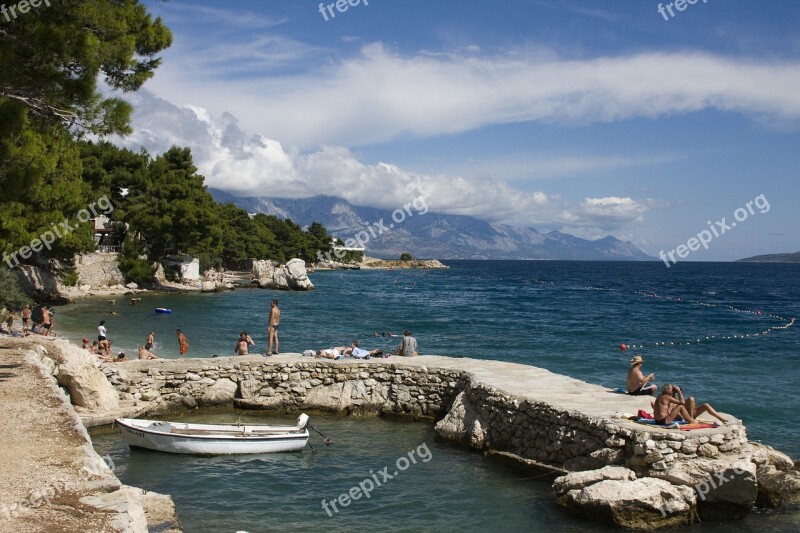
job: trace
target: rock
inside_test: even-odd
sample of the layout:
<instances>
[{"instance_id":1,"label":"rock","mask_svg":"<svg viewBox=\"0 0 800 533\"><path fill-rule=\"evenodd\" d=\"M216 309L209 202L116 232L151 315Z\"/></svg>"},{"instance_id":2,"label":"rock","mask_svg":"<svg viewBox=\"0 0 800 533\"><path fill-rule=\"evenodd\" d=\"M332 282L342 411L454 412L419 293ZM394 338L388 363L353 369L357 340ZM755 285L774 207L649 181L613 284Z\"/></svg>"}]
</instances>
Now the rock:
<instances>
[{"instance_id":1,"label":"rock","mask_svg":"<svg viewBox=\"0 0 800 533\"><path fill-rule=\"evenodd\" d=\"M261 389L261 384L258 380L252 379L242 380L239 383L238 393L238 397L244 399L252 399L256 397Z\"/></svg>"},{"instance_id":2,"label":"rock","mask_svg":"<svg viewBox=\"0 0 800 533\"><path fill-rule=\"evenodd\" d=\"M141 399L145 401L152 401L160 397L160 393L158 391L150 390L145 390L147 391L143 391L141 395Z\"/></svg>"},{"instance_id":3,"label":"rock","mask_svg":"<svg viewBox=\"0 0 800 533\"><path fill-rule=\"evenodd\" d=\"M313 285L308 277L304 261L298 258L294 258L287 262L284 268L286 275L288 285L293 290L313 290L314 286Z\"/></svg>"},{"instance_id":4,"label":"rock","mask_svg":"<svg viewBox=\"0 0 800 533\"><path fill-rule=\"evenodd\" d=\"M692 512L696 503L694 492L690 487L673 485L665 480L650 478L642 478L631 481L611 479L601 481L580 489L571 490L557 499L557 503L570 512L589 519L628 529L652 529L690 524Z\"/></svg>"},{"instance_id":5,"label":"rock","mask_svg":"<svg viewBox=\"0 0 800 533\"><path fill-rule=\"evenodd\" d=\"M703 520L728 520L741 518L750 512L754 506L757 494L756 467L751 461L743 459L734 460L728 459L697 459L678 462L665 470L651 472L651 476L669 481L675 484L692 487L697 493L698 507Z\"/></svg>"},{"instance_id":6,"label":"rock","mask_svg":"<svg viewBox=\"0 0 800 533\"><path fill-rule=\"evenodd\" d=\"M216 290L216 282L214 281L203 281L201 282L201 286L200 288L202 293L208 293L215 292Z\"/></svg>"},{"instance_id":7,"label":"rock","mask_svg":"<svg viewBox=\"0 0 800 533\"><path fill-rule=\"evenodd\" d=\"M132 290L135 290L139 288L138 284L134 283L136 282L131 282L127 284L126 283L125 287Z\"/></svg>"},{"instance_id":8,"label":"rock","mask_svg":"<svg viewBox=\"0 0 800 533\"><path fill-rule=\"evenodd\" d=\"M756 502L757 506L763 508L776 508L781 506L800 503L800 472L794 470L782 471L771 465L758 466L757 472L758 488Z\"/></svg>"},{"instance_id":9,"label":"rock","mask_svg":"<svg viewBox=\"0 0 800 533\"><path fill-rule=\"evenodd\" d=\"M58 366L57 382L68 389L72 404L91 410L111 410L117 408L119 404L118 394L101 370L95 367L87 351L72 345L67 341L55 341L58 349L52 350L49 356Z\"/></svg>"},{"instance_id":10,"label":"rock","mask_svg":"<svg viewBox=\"0 0 800 533\"><path fill-rule=\"evenodd\" d=\"M341 413L347 411L352 405L352 384L349 382L341 382L333 384L314 388L306 395L302 404L304 408L311 409L316 409Z\"/></svg>"},{"instance_id":11,"label":"rock","mask_svg":"<svg viewBox=\"0 0 800 533\"><path fill-rule=\"evenodd\" d=\"M752 442L754 443L749 443L753 453L752 460L756 465L760 466L768 464L774 466L777 470L784 471L794 470L794 464L791 458L787 455L767 445Z\"/></svg>"},{"instance_id":12,"label":"rock","mask_svg":"<svg viewBox=\"0 0 800 533\"><path fill-rule=\"evenodd\" d=\"M636 474L631 470L627 468L619 466L607 466L596 470L573 472L555 479L553 486L557 496L561 496L571 490L582 489L588 486L604 480L636 480Z\"/></svg>"},{"instance_id":13,"label":"rock","mask_svg":"<svg viewBox=\"0 0 800 533\"><path fill-rule=\"evenodd\" d=\"M459 443L470 447L475 443L479 449L485 443L485 436L482 432L482 428L477 419L477 411L467 396L465 391L461 391L455 398L446 416L435 425L435 430L438 437L444 440Z\"/></svg>"},{"instance_id":14,"label":"rock","mask_svg":"<svg viewBox=\"0 0 800 533\"><path fill-rule=\"evenodd\" d=\"M30 295L40 301L48 301L59 304L68 303L70 300L59 292L58 282L51 272L39 267L28 265L21 265L14 268L18 278L20 287L25 293Z\"/></svg>"},{"instance_id":15,"label":"rock","mask_svg":"<svg viewBox=\"0 0 800 533\"><path fill-rule=\"evenodd\" d=\"M157 531L161 533L180 533L182 529L176 510L174 502L170 496L161 494L151 491L142 491L141 500L142 505L147 521L149 531Z\"/></svg>"},{"instance_id":16,"label":"rock","mask_svg":"<svg viewBox=\"0 0 800 533\"><path fill-rule=\"evenodd\" d=\"M80 498L80 502L85 505L109 514L109 531L120 531L144 532L148 530L146 517L142 505L142 490L124 486L117 491L92 495Z\"/></svg>"},{"instance_id":17,"label":"rock","mask_svg":"<svg viewBox=\"0 0 800 533\"><path fill-rule=\"evenodd\" d=\"M198 401L199 405L206 406L215 405L230 404L233 400L238 387L236 383L227 378L224 378L217 381L205 390Z\"/></svg>"},{"instance_id":18,"label":"rock","mask_svg":"<svg viewBox=\"0 0 800 533\"><path fill-rule=\"evenodd\" d=\"M313 290L314 286L309 279L305 267L305 263L302 259L296 258L289 261L283 266L277 267L270 261L258 261L254 262L252 271L260 287L265 288L281 290Z\"/></svg>"}]
</instances>

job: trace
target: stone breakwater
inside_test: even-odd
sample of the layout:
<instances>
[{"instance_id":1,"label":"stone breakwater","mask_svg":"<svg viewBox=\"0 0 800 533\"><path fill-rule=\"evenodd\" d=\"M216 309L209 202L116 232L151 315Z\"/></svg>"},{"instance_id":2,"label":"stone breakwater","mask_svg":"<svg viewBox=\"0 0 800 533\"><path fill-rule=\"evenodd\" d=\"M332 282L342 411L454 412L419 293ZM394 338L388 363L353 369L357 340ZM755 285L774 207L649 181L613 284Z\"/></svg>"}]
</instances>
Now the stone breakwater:
<instances>
[{"instance_id":1,"label":"stone breakwater","mask_svg":"<svg viewBox=\"0 0 800 533\"><path fill-rule=\"evenodd\" d=\"M626 527L651 529L691 523L698 515L704 519L728 519L742 517L757 505L767 507L800 502L800 475L788 457L770 448L748 442L744 426L731 417L727 426L688 432L648 427L619 418L616 413L649 409L650 398L630 397L538 368L504 362L430 356L409 359L329 361L284 354L268 359L257 357L230 357L198 360L135 362L103 366L106 376L120 394L122 402L150 415L195 407L227 405L245 408L291 411L312 410L361 415L400 414L435 419L438 437L483 452L497 452L554 472L569 473L554 483L558 504L576 514Z\"/></svg>"}]
</instances>

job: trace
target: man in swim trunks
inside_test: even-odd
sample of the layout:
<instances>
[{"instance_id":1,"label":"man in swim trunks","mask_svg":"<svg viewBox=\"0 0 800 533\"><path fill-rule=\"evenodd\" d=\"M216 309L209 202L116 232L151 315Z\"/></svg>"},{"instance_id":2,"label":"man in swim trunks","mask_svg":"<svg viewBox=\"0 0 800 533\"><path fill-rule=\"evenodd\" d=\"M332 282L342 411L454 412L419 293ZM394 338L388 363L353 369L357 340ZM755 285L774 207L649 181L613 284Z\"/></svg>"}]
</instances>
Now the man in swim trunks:
<instances>
[{"instance_id":1,"label":"man in swim trunks","mask_svg":"<svg viewBox=\"0 0 800 533\"><path fill-rule=\"evenodd\" d=\"M23 325L23 336L27 336L29 328L31 316L32 313L29 305L25 305L21 313Z\"/></svg>"},{"instance_id":2,"label":"man in swim trunks","mask_svg":"<svg viewBox=\"0 0 800 533\"><path fill-rule=\"evenodd\" d=\"M657 397L653 405L654 409L654 418L657 424L662 425L671 425L679 416L690 423L697 422L689 413L684 406L684 402L682 394L679 389L675 390L671 384L665 384L662 389L662 393ZM678 398L672 395L677 392Z\"/></svg>"},{"instance_id":3,"label":"man in swim trunks","mask_svg":"<svg viewBox=\"0 0 800 533\"><path fill-rule=\"evenodd\" d=\"M185 356L188 350L189 346L187 338L181 331L180 329L176 329L176 334L179 342L180 354L183 356Z\"/></svg>"},{"instance_id":4,"label":"man in swim trunks","mask_svg":"<svg viewBox=\"0 0 800 533\"><path fill-rule=\"evenodd\" d=\"M150 331L148 337L147 335L145 346L144 344L144 349L149 351L150 350L151 350L154 344L154 332Z\"/></svg>"},{"instance_id":5,"label":"man in swim trunks","mask_svg":"<svg viewBox=\"0 0 800 533\"><path fill-rule=\"evenodd\" d=\"M52 319L53 315L52 311L43 305L42 310L42 316L43 324L42 322L43 334L45 336L49 336L53 323Z\"/></svg>"},{"instance_id":6,"label":"man in swim trunks","mask_svg":"<svg viewBox=\"0 0 800 533\"><path fill-rule=\"evenodd\" d=\"M280 310L278 307L278 299L273 299L271 303L271 308L268 321L268 349L265 355L268 356L279 353L278 336L278 331L280 320ZM274 342L274 350L273 347L273 340Z\"/></svg>"},{"instance_id":7,"label":"man in swim trunks","mask_svg":"<svg viewBox=\"0 0 800 533\"><path fill-rule=\"evenodd\" d=\"M641 367L643 363L643 358L639 355L635 355L629 362L631 366L628 372L627 379L627 394L632 395L652 395L658 390L657 385L653 383L647 383L654 378L654 372L644 377Z\"/></svg>"}]
</instances>

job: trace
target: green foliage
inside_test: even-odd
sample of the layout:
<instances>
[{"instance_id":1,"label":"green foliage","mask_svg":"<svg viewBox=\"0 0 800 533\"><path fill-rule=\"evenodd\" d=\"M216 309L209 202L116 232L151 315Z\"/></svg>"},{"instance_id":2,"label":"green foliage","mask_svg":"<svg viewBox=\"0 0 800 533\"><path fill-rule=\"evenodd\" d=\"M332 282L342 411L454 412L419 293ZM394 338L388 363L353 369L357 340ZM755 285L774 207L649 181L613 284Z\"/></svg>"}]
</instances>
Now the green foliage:
<instances>
[{"instance_id":1,"label":"green foliage","mask_svg":"<svg viewBox=\"0 0 800 533\"><path fill-rule=\"evenodd\" d=\"M222 251L222 229L219 217L219 207L204 187L204 177L196 173L192 160L191 151L187 148L174 147L149 163L147 180L131 189L124 221L130 223L130 228L140 234L149 247L149 259L160 259L169 253L184 253L196 256L207 254L212 257L219 257Z\"/></svg>"},{"instance_id":2,"label":"green foliage","mask_svg":"<svg viewBox=\"0 0 800 533\"><path fill-rule=\"evenodd\" d=\"M339 254L335 254L336 260L343 263L347 263L354 262L359 263L363 261L364 255L363 251L356 251L350 250L348 251L340 252Z\"/></svg>"},{"instance_id":3,"label":"green foliage","mask_svg":"<svg viewBox=\"0 0 800 533\"><path fill-rule=\"evenodd\" d=\"M400 256L400 261L409 261L413 260L413 256L410 253L406 252L402 252Z\"/></svg>"},{"instance_id":4,"label":"green foliage","mask_svg":"<svg viewBox=\"0 0 800 533\"><path fill-rule=\"evenodd\" d=\"M49 7L42 6L33 13L17 17L10 23L3 23L0 45L0 105L13 101L23 105L28 113L43 125L55 125L79 134L86 132L101 134L130 132L128 122L131 109L127 103L117 97L106 97L97 90L97 82L102 74L110 87L124 91L135 91L152 76L161 61L155 56L171 44L172 35L159 18L154 20L137 0L62 0Z\"/></svg>"},{"instance_id":5,"label":"green foliage","mask_svg":"<svg viewBox=\"0 0 800 533\"><path fill-rule=\"evenodd\" d=\"M80 148L75 139L88 134L129 133L130 105L115 97L106 97L97 90L97 81L103 76L110 87L124 91L136 90L152 75L159 62L156 54L171 44L171 34L159 19L153 20L138 0L53 0L53 6L43 5L33 13L22 15L0 25L0 192L0 252L10 253L27 246L65 221L76 228L55 236L51 249L45 249L26 261L43 264L47 258L70 262L75 253L94 249L93 230L89 223L76 224L75 215L110 190L109 198L119 200L119 189L114 190L115 179L103 181L104 176L95 177L89 172L84 182ZM132 167L142 163L126 153Z\"/></svg>"},{"instance_id":6,"label":"green foliage","mask_svg":"<svg viewBox=\"0 0 800 533\"><path fill-rule=\"evenodd\" d=\"M77 286L78 280L78 273L74 269L70 269L61 275L61 283L66 286L73 287Z\"/></svg>"},{"instance_id":7,"label":"green foliage","mask_svg":"<svg viewBox=\"0 0 800 533\"><path fill-rule=\"evenodd\" d=\"M144 246L142 242L129 235L123 243L121 256L119 262L119 268L124 277L126 282L132 282L143 285L154 281L155 269L147 259L140 258L144 252Z\"/></svg>"},{"instance_id":8,"label":"green foliage","mask_svg":"<svg viewBox=\"0 0 800 533\"><path fill-rule=\"evenodd\" d=\"M28 300L21 290L16 273L9 269L4 267L0 267L0 307L19 308L28 303Z\"/></svg>"}]
</instances>

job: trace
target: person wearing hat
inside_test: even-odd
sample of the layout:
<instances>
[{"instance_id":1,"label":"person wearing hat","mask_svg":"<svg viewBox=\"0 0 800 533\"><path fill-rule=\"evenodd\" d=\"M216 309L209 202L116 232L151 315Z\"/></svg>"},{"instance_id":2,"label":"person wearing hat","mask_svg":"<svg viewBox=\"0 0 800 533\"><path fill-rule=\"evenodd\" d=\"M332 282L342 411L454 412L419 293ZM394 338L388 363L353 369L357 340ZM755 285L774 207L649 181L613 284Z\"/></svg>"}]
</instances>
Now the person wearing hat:
<instances>
[{"instance_id":1,"label":"person wearing hat","mask_svg":"<svg viewBox=\"0 0 800 533\"><path fill-rule=\"evenodd\" d=\"M630 367L627 377L627 394L632 395L652 395L657 392L658 388L656 384L652 383L648 384L654 377L654 372L645 377L641 369L643 363L643 359L640 355L636 355L629 361Z\"/></svg>"},{"instance_id":2,"label":"person wearing hat","mask_svg":"<svg viewBox=\"0 0 800 533\"><path fill-rule=\"evenodd\" d=\"M88 338L83 338L83 349L84 349L88 350L90 347L89 342L90 342Z\"/></svg>"}]
</instances>

